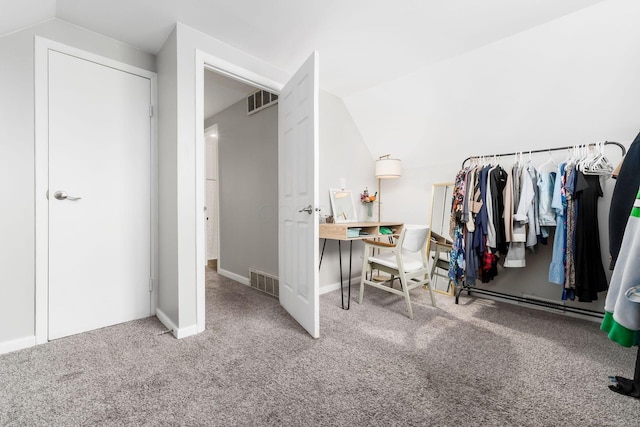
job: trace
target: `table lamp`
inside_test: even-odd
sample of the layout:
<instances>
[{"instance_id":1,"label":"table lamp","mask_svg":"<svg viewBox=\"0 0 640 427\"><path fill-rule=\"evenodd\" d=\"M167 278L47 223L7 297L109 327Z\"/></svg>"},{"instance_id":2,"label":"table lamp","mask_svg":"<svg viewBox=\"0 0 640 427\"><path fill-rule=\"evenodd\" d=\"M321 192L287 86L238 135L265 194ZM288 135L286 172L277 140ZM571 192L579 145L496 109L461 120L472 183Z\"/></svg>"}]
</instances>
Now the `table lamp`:
<instances>
[{"instance_id":1,"label":"table lamp","mask_svg":"<svg viewBox=\"0 0 640 427\"><path fill-rule=\"evenodd\" d=\"M391 159L389 154L387 155L380 156L375 165L375 175L378 180L378 194L377 198L378 208L378 222L381 221L381 180L384 179L399 178L401 175L401 163L399 159Z\"/></svg>"}]
</instances>

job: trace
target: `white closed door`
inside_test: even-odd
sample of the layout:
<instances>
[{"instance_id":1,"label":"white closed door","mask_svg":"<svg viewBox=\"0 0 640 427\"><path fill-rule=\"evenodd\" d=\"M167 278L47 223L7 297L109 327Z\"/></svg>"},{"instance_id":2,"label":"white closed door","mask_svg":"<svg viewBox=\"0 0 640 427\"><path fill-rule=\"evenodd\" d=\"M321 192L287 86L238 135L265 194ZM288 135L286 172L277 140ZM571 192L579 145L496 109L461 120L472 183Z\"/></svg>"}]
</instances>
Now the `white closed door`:
<instances>
[{"instance_id":1,"label":"white closed door","mask_svg":"<svg viewBox=\"0 0 640 427\"><path fill-rule=\"evenodd\" d=\"M218 188L217 155L218 151L217 130L216 124L205 133L205 153L206 159L205 164L206 168L205 172L206 210L205 214L206 222L206 250L207 260L218 260Z\"/></svg>"},{"instance_id":2,"label":"white closed door","mask_svg":"<svg viewBox=\"0 0 640 427\"><path fill-rule=\"evenodd\" d=\"M309 334L315 338L319 337L319 286L318 263L319 259L318 242L318 213L315 209L318 204L318 55L315 51L284 87L279 98L279 142L278 146L279 168L279 297L281 305L292 315Z\"/></svg>"},{"instance_id":3,"label":"white closed door","mask_svg":"<svg viewBox=\"0 0 640 427\"><path fill-rule=\"evenodd\" d=\"M148 316L151 312L150 276L151 260L151 123L150 119L151 81L144 77L52 50L48 51L49 141L49 258L48 339L54 339Z\"/></svg>"},{"instance_id":4,"label":"white closed door","mask_svg":"<svg viewBox=\"0 0 640 427\"><path fill-rule=\"evenodd\" d=\"M217 210L217 184L215 180L207 180L206 184L206 249L207 261L212 260L218 260L218 244L217 231L218 227Z\"/></svg>"}]
</instances>

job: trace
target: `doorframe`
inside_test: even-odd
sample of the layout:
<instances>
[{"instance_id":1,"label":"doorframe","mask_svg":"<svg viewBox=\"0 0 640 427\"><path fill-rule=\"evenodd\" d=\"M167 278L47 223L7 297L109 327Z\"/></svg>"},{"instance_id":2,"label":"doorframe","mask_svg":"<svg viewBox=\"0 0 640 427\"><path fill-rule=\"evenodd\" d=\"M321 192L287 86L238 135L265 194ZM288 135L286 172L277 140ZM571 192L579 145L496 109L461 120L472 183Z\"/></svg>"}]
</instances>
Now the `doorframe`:
<instances>
[{"instance_id":1,"label":"doorframe","mask_svg":"<svg viewBox=\"0 0 640 427\"><path fill-rule=\"evenodd\" d=\"M48 51L53 50L125 72L149 79L151 91L151 104L156 111L157 103L157 77L156 73L41 37L35 35L34 58L35 139L34 143L35 159L34 188L35 210L35 315L34 329L36 345L48 342L48 294L49 278L48 274L49 242L49 218L47 193L49 185L49 150L48 131L49 125L48 112ZM150 126L150 143L151 181L150 218L151 234L150 250L152 290L150 297L150 315L155 315L158 298L158 159L157 111L152 112Z\"/></svg>"},{"instance_id":2,"label":"doorframe","mask_svg":"<svg viewBox=\"0 0 640 427\"><path fill-rule=\"evenodd\" d=\"M231 78L270 92L279 94L285 85L267 77L208 53L199 49L195 49L195 121L194 125L196 138L195 145L195 162L196 242L196 323L197 333L203 332L205 328L205 267L206 263L205 220L204 208L205 202L205 145L203 128L204 124L204 70L207 69Z\"/></svg>"},{"instance_id":3,"label":"doorframe","mask_svg":"<svg viewBox=\"0 0 640 427\"><path fill-rule=\"evenodd\" d=\"M215 193L216 197L214 201L213 210L214 208L217 219L217 226L215 232L216 236L215 236L217 243L217 261L218 271L221 267L220 248L220 215L219 192L220 188L219 179L219 141L218 124L216 123L204 129L205 147L205 199L204 201L206 206L206 166L207 168L206 159L206 135L210 132L215 129L216 133L215 150L215 166L216 170L215 183ZM208 265L207 248L207 242L205 239L205 265ZM205 231L207 224L205 219ZM207 209L208 213L209 209Z\"/></svg>"}]
</instances>

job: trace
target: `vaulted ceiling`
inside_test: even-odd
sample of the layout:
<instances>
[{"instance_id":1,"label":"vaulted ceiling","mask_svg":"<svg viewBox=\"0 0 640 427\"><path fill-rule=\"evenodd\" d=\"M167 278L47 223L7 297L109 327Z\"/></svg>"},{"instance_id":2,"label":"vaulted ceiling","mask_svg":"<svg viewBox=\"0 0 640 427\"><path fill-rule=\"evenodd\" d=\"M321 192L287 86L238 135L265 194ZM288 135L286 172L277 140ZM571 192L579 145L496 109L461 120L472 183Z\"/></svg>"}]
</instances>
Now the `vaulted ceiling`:
<instances>
[{"instance_id":1,"label":"vaulted ceiling","mask_svg":"<svg viewBox=\"0 0 640 427\"><path fill-rule=\"evenodd\" d=\"M313 49L321 53L321 87L339 97L346 97L408 74L424 67L542 24L596 3L602 0L394 0L74 0L1 0L0 35L55 17L122 41L154 54L158 52L177 21L181 22L291 73L302 63Z\"/></svg>"},{"instance_id":2,"label":"vaulted ceiling","mask_svg":"<svg viewBox=\"0 0 640 427\"><path fill-rule=\"evenodd\" d=\"M568 94L564 109L593 105L593 99L585 99L585 83L561 86L568 81L545 75L541 80L532 72L546 63L545 74L562 63L571 71L577 44L581 44L582 59L617 49L620 40L633 52L636 45L627 41L635 37L624 23L626 33L618 33L618 19L627 22L640 14L640 5L634 0L213 0L0 0L0 36L51 18L57 18L129 44L149 53L157 54L178 21L292 74L314 49L320 52L320 86L342 99L372 157L392 152L409 168L435 164L449 152L452 144L492 141L495 150L506 151L513 137L532 116L555 122L554 110L539 92L556 99L558 93ZM208 72L205 90L215 93L208 116L243 98L252 89ZM607 51L600 51L599 30L616 32ZM536 141L543 141L545 127L538 127L527 144L535 147ZM583 21L583 17L597 15L604 10L618 10L618 15ZM579 67L570 79L587 78ZM555 139L564 134L554 127L548 131ZM580 66L599 69L599 65L582 61ZM616 62L625 56L614 52L609 59ZM513 99L508 95L516 92L520 98ZM479 147L465 147L470 152Z\"/></svg>"}]
</instances>

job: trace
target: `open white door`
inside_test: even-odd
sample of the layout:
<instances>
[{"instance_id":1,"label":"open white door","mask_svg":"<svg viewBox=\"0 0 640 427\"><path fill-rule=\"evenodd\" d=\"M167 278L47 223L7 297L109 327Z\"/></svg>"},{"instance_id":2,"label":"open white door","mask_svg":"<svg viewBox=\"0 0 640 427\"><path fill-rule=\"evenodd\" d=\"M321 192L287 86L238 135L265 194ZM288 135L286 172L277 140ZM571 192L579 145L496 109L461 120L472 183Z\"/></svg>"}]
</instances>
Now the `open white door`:
<instances>
[{"instance_id":1,"label":"open white door","mask_svg":"<svg viewBox=\"0 0 640 427\"><path fill-rule=\"evenodd\" d=\"M314 52L281 91L279 102L279 142L278 147L279 171L279 297L281 305L315 338L319 337L319 276L317 267L319 262L318 239L318 213L315 208L318 202L318 53Z\"/></svg>"}]
</instances>

